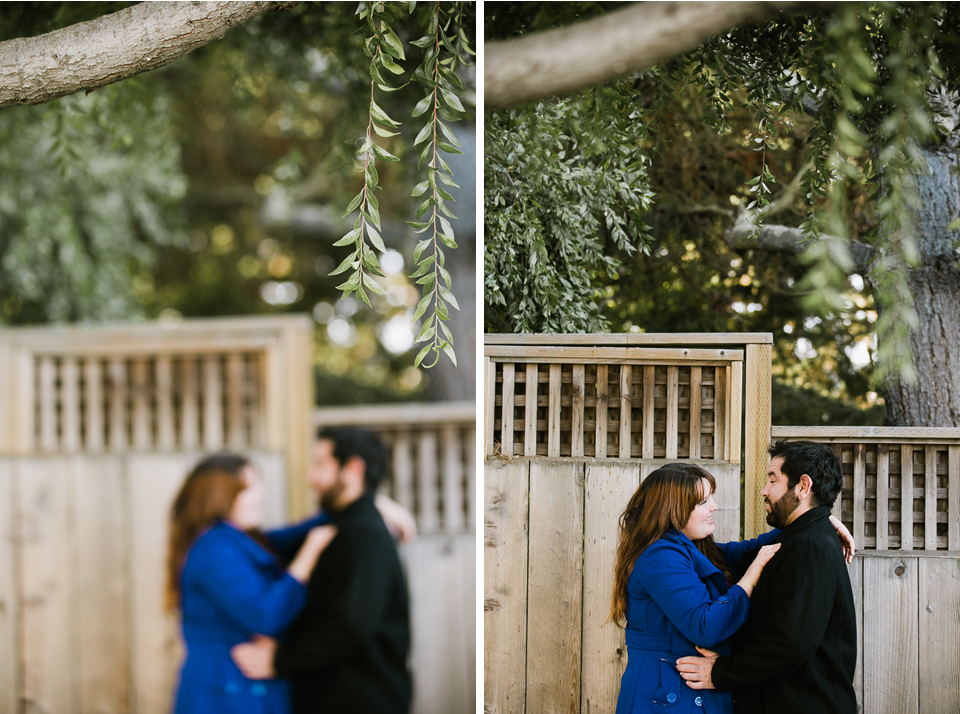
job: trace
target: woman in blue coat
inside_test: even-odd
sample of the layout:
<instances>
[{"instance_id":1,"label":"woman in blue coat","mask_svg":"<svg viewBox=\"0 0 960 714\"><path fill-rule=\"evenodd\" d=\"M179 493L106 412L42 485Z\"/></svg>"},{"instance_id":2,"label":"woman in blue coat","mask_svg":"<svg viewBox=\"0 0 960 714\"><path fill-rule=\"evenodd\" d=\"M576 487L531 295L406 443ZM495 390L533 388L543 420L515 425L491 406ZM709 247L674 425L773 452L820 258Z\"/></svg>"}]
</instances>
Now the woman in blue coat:
<instances>
[{"instance_id":1,"label":"woman in blue coat","mask_svg":"<svg viewBox=\"0 0 960 714\"><path fill-rule=\"evenodd\" d=\"M305 606L307 581L317 558L335 534L332 526L324 526L324 514L290 528L260 534L264 492L259 475L248 461L239 456L221 455L205 459L189 474L172 507L168 564L168 604L181 608L183 635L187 652L180 676L175 705L175 714L290 714L289 685L285 680L252 681L245 678L230 657L230 647L260 635L279 637Z\"/></svg>"},{"instance_id":2,"label":"woman in blue coat","mask_svg":"<svg viewBox=\"0 0 960 714\"><path fill-rule=\"evenodd\" d=\"M616 714L636 714L662 711L733 714L732 693L709 690L695 691L687 687L674 666L679 657L697 654L696 645L727 655L730 650L729 639L748 617L750 597L765 564L773 557L780 544L768 545L780 532L775 530L750 541L717 544L713 539L716 482L710 473L696 465L674 464L659 468L643 480L621 517L611 618L619 624L626 623L627 667L622 678ZM749 567L744 568L745 553L760 548ZM834 526L849 539L849 532L835 519Z\"/></svg>"}]
</instances>

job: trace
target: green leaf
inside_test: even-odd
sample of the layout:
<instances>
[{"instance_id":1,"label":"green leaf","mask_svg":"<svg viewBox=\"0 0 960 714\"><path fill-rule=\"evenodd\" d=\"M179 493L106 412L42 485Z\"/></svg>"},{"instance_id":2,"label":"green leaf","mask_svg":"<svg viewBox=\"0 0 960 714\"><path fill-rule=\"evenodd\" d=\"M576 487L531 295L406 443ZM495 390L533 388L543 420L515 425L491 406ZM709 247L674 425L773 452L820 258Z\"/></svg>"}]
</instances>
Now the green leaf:
<instances>
[{"instance_id":1,"label":"green leaf","mask_svg":"<svg viewBox=\"0 0 960 714\"><path fill-rule=\"evenodd\" d=\"M389 49L394 56L402 60L405 59L402 43L394 32L388 28L383 34L382 38L385 48Z\"/></svg>"},{"instance_id":2,"label":"green leaf","mask_svg":"<svg viewBox=\"0 0 960 714\"><path fill-rule=\"evenodd\" d=\"M421 130L418 134L414 142L415 146L420 144L421 142L425 141L433 135L433 124L428 122Z\"/></svg>"},{"instance_id":3,"label":"green leaf","mask_svg":"<svg viewBox=\"0 0 960 714\"><path fill-rule=\"evenodd\" d=\"M431 107L433 100L433 94L431 93L424 97L415 107L412 113L412 117L415 118L423 114Z\"/></svg>"},{"instance_id":4,"label":"green leaf","mask_svg":"<svg viewBox=\"0 0 960 714\"><path fill-rule=\"evenodd\" d=\"M416 310L412 318L413 322L417 321L426 311L430 302L434 295L434 292L426 292L419 302Z\"/></svg>"},{"instance_id":5,"label":"green leaf","mask_svg":"<svg viewBox=\"0 0 960 714\"><path fill-rule=\"evenodd\" d=\"M390 137L397 136L400 132L393 132L383 128L376 124L373 125L374 130L379 136L384 137Z\"/></svg>"},{"instance_id":6,"label":"green leaf","mask_svg":"<svg viewBox=\"0 0 960 714\"><path fill-rule=\"evenodd\" d=\"M356 289L360 283L361 275L359 271L351 275L351 276L347 281L336 287L336 289L348 293Z\"/></svg>"},{"instance_id":7,"label":"green leaf","mask_svg":"<svg viewBox=\"0 0 960 714\"><path fill-rule=\"evenodd\" d=\"M429 186L429 181L423 181L415 186L411 194L411 196L415 198L420 196L424 194Z\"/></svg>"},{"instance_id":8,"label":"green leaf","mask_svg":"<svg viewBox=\"0 0 960 714\"><path fill-rule=\"evenodd\" d=\"M432 339L437 332L432 320L424 323L415 341L416 342Z\"/></svg>"},{"instance_id":9,"label":"green leaf","mask_svg":"<svg viewBox=\"0 0 960 714\"><path fill-rule=\"evenodd\" d=\"M387 162L398 162L399 158L393 155L385 149L374 143L373 147L375 155Z\"/></svg>"},{"instance_id":10,"label":"green leaf","mask_svg":"<svg viewBox=\"0 0 960 714\"><path fill-rule=\"evenodd\" d=\"M432 345L426 345L417 356L415 360L415 367L419 367L421 363L429 351L433 349Z\"/></svg>"},{"instance_id":11,"label":"green leaf","mask_svg":"<svg viewBox=\"0 0 960 714\"><path fill-rule=\"evenodd\" d=\"M364 275L363 278L363 284L375 294L383 296L389 295L388 293L372 276Z\"/></svg>"},{"instance_id":12,"label":"green leaf","mask_svg":"<svg viewBox=\"0 0 960 714\"><path fill-rule=\"evenodd\" d=\"M374 121L389 128L394 129L398 128L399 124L392 119L377 105L375 101L371 101L370 108L370 113Z\"/></svg>"},{"instance_id":13,"label":"green leaf","mask_svg":"<svg viewBox=\"0 0 960 714\"><path fill-rule=\"evenodd\" d=\"M358 207L363 197L363 190L357 194L348 206L343 215L344 218L348 215Z\"/></svg>"},{"instance_id":14,"label":"green leaf","mask_svg":"<svg viewBox=\"0 0 960 714\"><path fill-rule=\"evenodd\" d=\"M414 261L419 262L420 257L425 249L432 245L433 241L429 238L419 242L416 247L414 253ZM432 223L423 224L429 227ZM430 260L434 259L432 256Z\"/></svg>"},{"instance_id":15,"label":"green leaf","mask_svg":"<svg viewBox=\"0 0 960 714\"><path fill-rule=\"evenodd\" d=\"M457 362L455 353L451 345L447 345L442 348L444 353L446 354L456 368Z\"/></svg>"},{"instance_id":16,"label":"green leaf","mask_svg":"<svg viewBox=\"0 0 960 714\"><path fill-rule=\"evenodd\" d=\"M452 92L441 87L440 90L441 96L446 104L460 112L466 112L459 98Z\"/></svg>"},{"instance_id":17,"label":"green leaf","mask_svg":"<svg viewBox=\"0 0 960 714\"><path fill-rule=\"evenodd\" d=\"M455 309L460 310L458 303L455 297L451 291L441 286L438 286L439 291L441 298L452 305Z\"/></svg>"},{"instance_id":18,"label":"green leaf","mask_svg":"<svg viewBox=\"0 0 960 714\"><path fill-rule=\"evenodd\" d=\"M328 276L334 276L343 273L351 266L355 268L359 267L359 262L355 261L355 253L347 257L336 270L328 274Z\"/></svg>"},{"instance_id":19,"label":"green leaf","mask_svg":"<svg viewBox=\"0 0 960 714\"><path fill-rule=\"evenodd\" d=\"M336 247L354 244L361 234L361 230L358 228L353 230L352 230L346 234L339 240L333 244Z\"/></svg>"}]
</instances>

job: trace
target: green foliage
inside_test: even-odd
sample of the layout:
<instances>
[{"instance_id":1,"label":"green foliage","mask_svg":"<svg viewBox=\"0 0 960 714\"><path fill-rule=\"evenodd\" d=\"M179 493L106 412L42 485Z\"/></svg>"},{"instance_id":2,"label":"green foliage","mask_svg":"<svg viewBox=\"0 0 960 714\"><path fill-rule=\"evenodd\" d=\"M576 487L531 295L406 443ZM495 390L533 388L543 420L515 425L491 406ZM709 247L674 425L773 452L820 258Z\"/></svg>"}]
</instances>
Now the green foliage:
<instances>
[{"instance_id":1,"label":"green foliage","mask_svg":"<svg viewBox=\"0 0 960 714\"><path fill-rule=\"evenodd\" d=\"M147 86L132 79L126 94L111 86L85 96L69 96L42 107L25 107L0 113L0 322L75 321L118 319L142 314L131 285L138 270L153 263L158 246L183 245L179 205L186 188L177 145L171 141L170 103L162 96L154 97Z\"/></svg>"},{"instance_id":2,"label":"green foliage","mask_svg":"<svg viewBox=\"0 0 960 714\"><path fill-rule=\"evenodd\" d=\"M456 188L452 170L439 152L461 153L461 146L448 123L460 121L466 112L461 99L465 90L456 70L473 54L463 23L468 16L463 3L436 3L424 36L409 43L422 50L422 60L411 78L427 92L413 109L412 118L427 116L427 120L413 142L415 147L424 144L417 166L420 171L426 166L427 178L413 188L412 197L423 199L410 226L419 234L430 232L427 237L419 242L413 255L418 268L411 276L424 288L413 319L418 320L430 311L416 339L416 343L427 342L415 359L415 366L420 366L429 354L434 358L426 367L434 367L443 351L456 365L452 334L444 322L449 320L448 305L460 310L452 291L450 274L445 268L441 243L451 249L456 248L454 232L448 218L456 218L447 205L453 198L443 185ZM374 277L383 277L376 255L365 240L381 253L386 250L379 232L381 225L379 205L376 195L379 179L375 161L395 162L400 160L374 140L374 135L386 140L399 135L400 123L389 116L376 102L376 90L387 93L402 89L388 84L386 74L404 75L404 44L390 26L394 19L384 3L360 3L358 14L366 23L368 34L364 47L369 58L370 90L369 117L365 139L358 152L364 171L364 186L348 205L346 215L360 208L353 229L334 245L354 245L354 250L331 275L352 271L345 282L338 286L345 297L353 293L370 306L366 290L379 295L388 294ZM412 13L417 3L404 3Z\"/></svg>"},{"instance_id":3,"label":"green foliage","mask_svg":"<svg viewBox=\"0 0 960 714\"><path fill-rule=\"evenodd\" d=\"M617 249L629 255L637 249L647 249L650 239L642 216L650 209L651 194L647 173L647 161L640 147L646 136L642 110L615 90L602 89L570 100L558 100L524 108L487 112L485 127L485 319L488 332L578 332L602 330L606 325L596 300L596 282L614 276L621 262L612 255Z\"/></svg>"}]
</instances>

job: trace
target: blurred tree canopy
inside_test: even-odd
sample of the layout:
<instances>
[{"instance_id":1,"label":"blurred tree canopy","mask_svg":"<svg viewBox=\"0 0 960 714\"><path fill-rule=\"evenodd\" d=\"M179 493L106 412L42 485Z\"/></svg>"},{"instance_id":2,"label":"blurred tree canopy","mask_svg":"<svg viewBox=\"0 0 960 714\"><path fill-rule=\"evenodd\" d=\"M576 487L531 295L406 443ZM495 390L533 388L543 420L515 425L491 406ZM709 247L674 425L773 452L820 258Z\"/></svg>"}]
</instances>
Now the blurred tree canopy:
<instances>
[{"instance_id":1,"label":"blurred tree canopy","mask_svg":"<svg viewBox=\"0 0 960 714\"><path fill-rule=\"evenodd\" d=\"M769 331L774 333L775 423L877 423L885 419L895 425L960 426L960 387L931 396L930 384L959 385L960 313L957 219L960 213L956 166L958 6L954 3L844 3L780 13L768 22L739 25L658 66L566 96L487 111L485 119L485 326L488 331ZM487 42L564 26L620 9L625 3L498 3L486 9L485 30Z\"/></svg>"},{"instance_id":2,"label":"blurred tree canopy","mask_svg":"<svg viewBox=\"0 0 960 714\"><path fill-rule=\"evenodd\" d=\"M473 3L411 3L301 3L291 9L258 16L170 65L105 87L33 107L0 110L0 322L9 324L147 318L175 321L185 317L311 311L317 321L318 403L333 403L420 398L470 398L449 390L451 381L472 388L473 380L449 379L442 364L427 373L415 366L414 340L422 324L433 325L436 359L443 350L443 326L433 307L413 317L430 284L417 285L415 250L420 239L406 222L420 220L415 207L433 194L410 197L416 183L438 180L430 167L416 166L424 144L414 140L425 125L445 124L444 153L467 152L454 171L439 169L451 182L473 169L472 130L456 120L473 121L471 49L475 40ZM121 10L132 3L11 3L5 4L0 40L37 35ZM357 192L367 187L378 207L360 207L380 240L336 246L360 218L344 213ZM358 249L367 273L364 294L342 295L347 274L329 276ZM454 221L461 250L447 250L447 271L464 262L473 274L472 230ZM377 132L376 147L363 146L372 111L371 95L378 111L397 120L388 135ZM449 90L460 110L448 109L444 101L411 119L418 103ZM429 246L420 248L421 261L454 232L437 222ZM380 53L392 65L393 81L372 75L371 60ZM473 334L474 315L445 312L450 321L470 323L457 334ZM429 61L456 77L437 81L422 74ZM462 208L441 198L427 207L432 212ZM473 284L448 285L440 275L442 290L473 292ZM429 34L450 45L439 53L423 39ZM402 60L379 49L393 42ZM472 192L463 199L473 217ZM457 352L473 351L472 344L462 343ZM372 43L373 25L382 34Z\"/></svg>"}]
</instances>

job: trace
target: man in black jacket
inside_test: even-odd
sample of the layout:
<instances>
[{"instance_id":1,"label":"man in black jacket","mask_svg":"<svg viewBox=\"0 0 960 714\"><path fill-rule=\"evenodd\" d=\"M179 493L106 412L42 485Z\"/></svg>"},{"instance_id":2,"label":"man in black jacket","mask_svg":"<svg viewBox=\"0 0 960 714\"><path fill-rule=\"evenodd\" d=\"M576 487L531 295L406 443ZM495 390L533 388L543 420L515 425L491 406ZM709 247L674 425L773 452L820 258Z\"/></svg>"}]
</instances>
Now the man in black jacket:
<instances>
[{"instance_id":1,"label":"man in black jacket","mask_svg":"<svg viewBox=\"0 0 960 714\"><path fill-rule=\"evenodd\" d=\"M330 513L338 534L318 559L308 585L308 601L304 611L291 627L286 641L278 647L274 641L265 639L233 648L234 659L249 678L276 676L290 678L293 684L294 714L408 714L411 697L411 683L406 664L409 647L408 593L396 547L374 503L375 490L386 472L386 451L377 437L367 431L345 430L321 430L314 446L312 467L308 478L322 509Z\"/></svg>"},{"instance_id":2,"label":"man in black jacket","mask_svg":"<svg viewBox=\"0 0 960 714\"><path fill-rule=\"evenodd\" d=\"M720 656L703 649L704 657L685 657L677 661L677 669L693 689L733 690L736 714L857 714L857 705L853 682L856 659L856 626L853 596L842 549L829 519L830 509L843 486L840 461L829 447L814 442L777 442L770 450L767 485L761 493L765 501L768 524L782 530L776 541L782 544L778 553L766 566L753 593L749 620L734 636L732 656Z\"/></svg>"}]
</instances>

